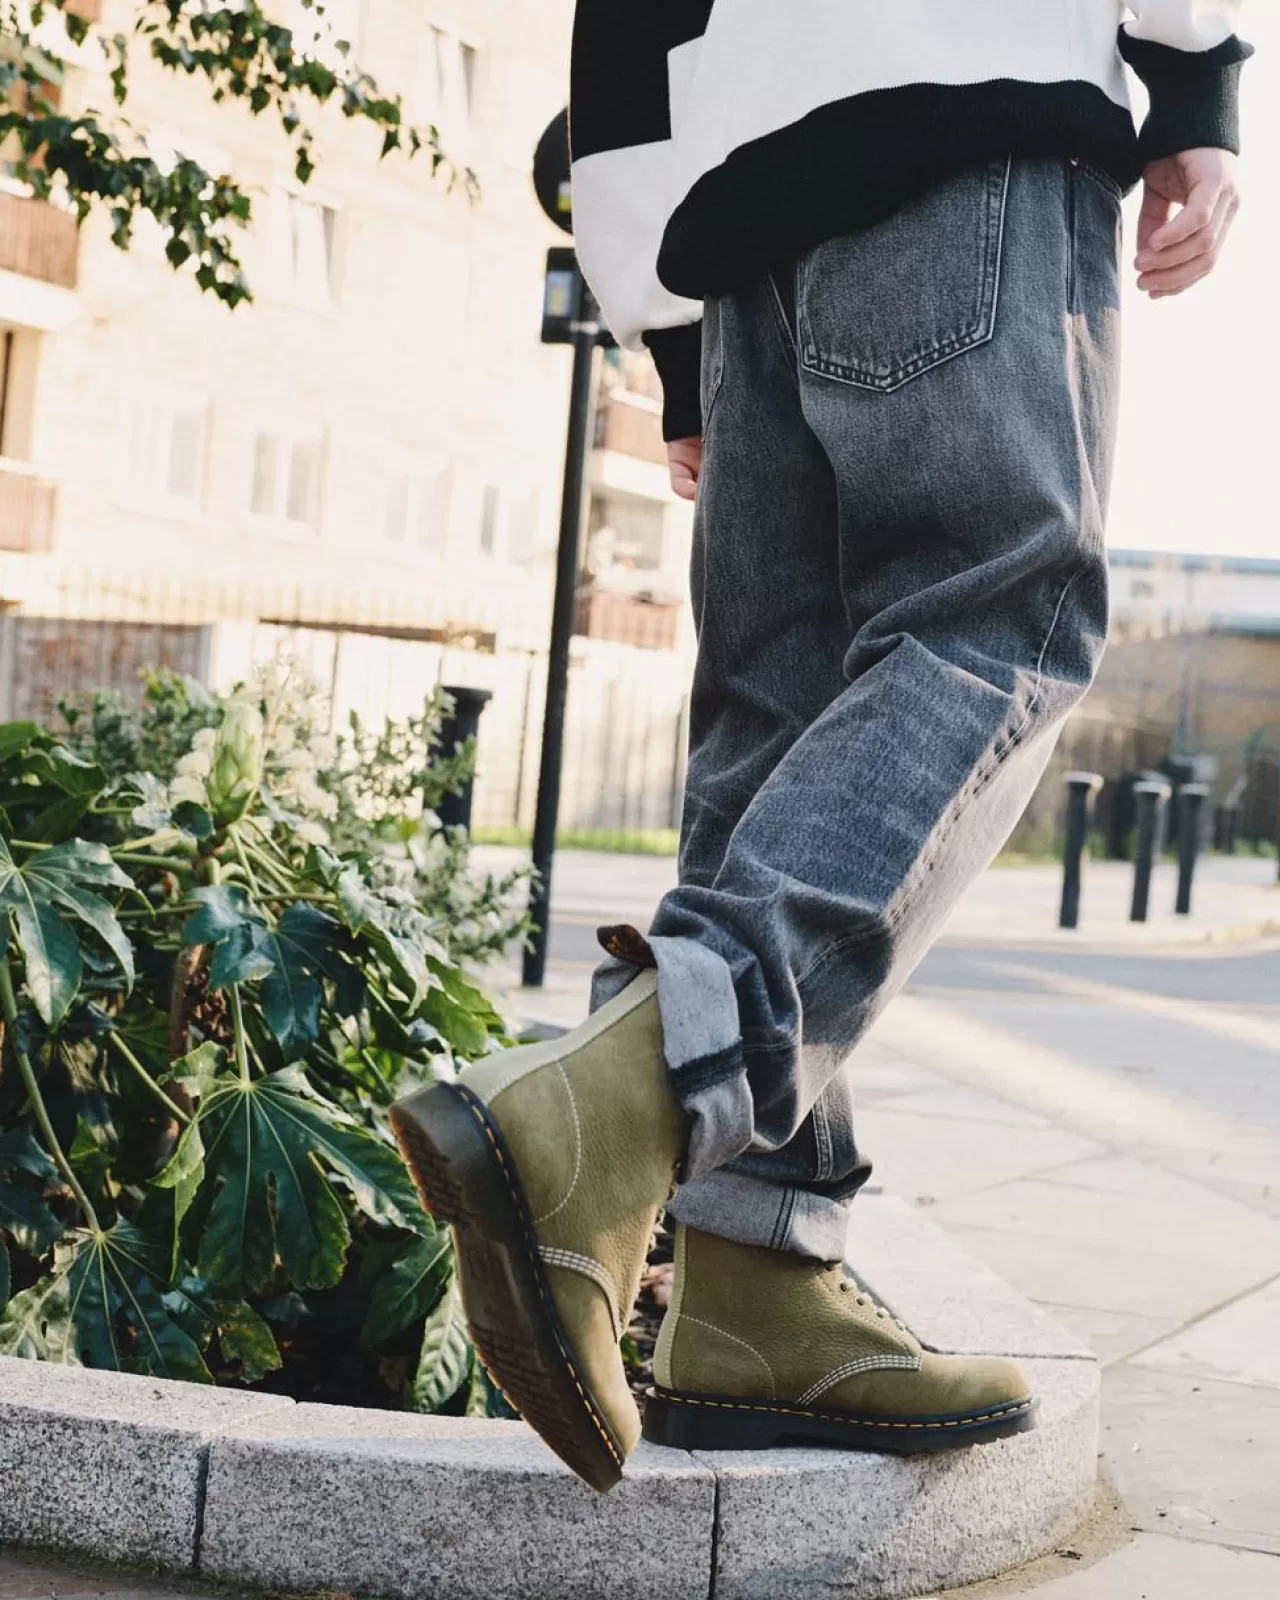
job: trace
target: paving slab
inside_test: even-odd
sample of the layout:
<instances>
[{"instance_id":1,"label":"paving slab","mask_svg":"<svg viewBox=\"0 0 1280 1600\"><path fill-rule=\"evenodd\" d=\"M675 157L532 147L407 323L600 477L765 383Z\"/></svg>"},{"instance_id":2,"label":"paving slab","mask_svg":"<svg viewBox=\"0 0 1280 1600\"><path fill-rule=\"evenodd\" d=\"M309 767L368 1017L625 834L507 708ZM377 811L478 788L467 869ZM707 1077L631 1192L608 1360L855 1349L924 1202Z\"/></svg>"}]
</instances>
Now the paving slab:
<instances>
[{"instance_id":1,"label":"paving slab","mask_svg":"<svg viewBox=\"0 0 1280 1600\"><path fill-rule=\"evenodd\" d=\"M908 1199L945 1199L1104 1153L1104 1147L1090 1139L1056 1129L1013 1126L996 1122L966 1122L961 1136L955 1123L939 1116L902 1112L877 1103L862 1106L857 1117L859 1144L874 1153L876 1177L887 1189Z\"/></svg>"},{"instance_id":2,"label":"paving slab","mask_svg":"<svg viewBox=\"0 0 1280 1600\"><path fill-rule=\"evenodd\" d=\"M1091 1565L1078 1567L1045 1583L1025 1590L1016 1582L982 1587L981 1591L932 1596L932 1600L981 1600L1004 1594L1029 1593L1037 1600L1204 1600L1207 1595L1220 1595L1226 1600L1273 1600L1280 1591L1280 1558L1144 1533L1120 1550Z\"/></svg>"},{"instance_id":3,"label":"paving slab","mask_svg":"<svg viewBox=\"0 0 1280 1600\"><path fill-rule=\"evenodd\" d=\"M1040 1308L1084 1345L1105 1365L1126 1358L1173 1330L1177 1324L1169 1320L1091 1307L1070 1306L1054 1303L1043 1303Z\"/></svg>"},{"instance_id":4,"label":"paving slab","mask_svg":"<svg viewBox=\"0 0 1280 1600\"><path fill-rule=\"evenodd\" d=\"M1177 1325L1210 1311L1259 1285L1259 1268L1247 1261L1219 1261L1200 1255L1191 1260L1130 1246L1118 1232L1118 1242L1091 1241L1087 1247L1067 1245L1060 1236L950 1223L946 1232L962 1247L986 1260L1000 1276L1034 1302L1071 1305L1153 1317Z\"/></svg>"},{"instance_id":5,"label":"paving slab","mask_svg":"<svg viewBox=\"0 0 1280 1600\"><path fill-rule=\"evenodd\" d=\"M982 1228L1030 1232L1061 1241L1060 1248L1078 1243L1090 1247L1122 1237L1128 1246L1156 1255L1176 1257L1188 1261L1203 1259L1239 1266L1247 1281L1256 1282L1271 1272L1280 1273L1280 1225L1235 1201L1187 1184L1188 1194L1175 1197L1169 1190L1155 1195L1119 1190L1104 1191L1031 1178L1009 1182L940 1203L934 1213L946 1226L955 1223Z\"/></svg>"},{"instance_id":6,"label":"paving slab","mask_svg":"<svg viewBox=\"0 0 1280 1600\"><path fill-rule=\"evenodd\" d=\"M1027 1371L1043 1401L1038 1430L990 1445L940 1454L897 1457L818 1450L696 1453L717 1474L720 1516L715 1591L717 1600L810 1600L814 1594L846 1594L862 1600L894 1600L938 1585L974 1582L1042 1555L1070 1536L1090 1510L1096 1487L1097 1367L1089 1361L1028 1360Z\"/></svg>"},{"instance_id":7,"label":"paving slab","mask_svg":"<svg viewBox=\"0 0 1280 1600\"><path fill-rule=\"evenodd\" d=\"M1136 1358L1135 1364L1184 1374L1280 1390L1280 1279L1258 1292L1248 1296L1159 1343Z\"/></svg>"},{"instance_id":8,"label":"paving slab","mask_svg":"<svg viewBox=\"0 0 1280 1600\"><path fill-rule=\"evenodd\" d=\"M524 1600L536 1595L572 1600L707 1600L717 1492L711 1472L687 1454L640 1445L615 1491L599 1497L558 1462L525 1425L302 1405L291 1411L251 1421L216 1440L211 1451L200 1568L209 1577L267 1588L359 1592L400 1600Z\"/></svg>"},{"instance_id":9,"label":"paving slab","mask_svg":"<svg viewBox=\"0 0 1280 1600\"><path fill-rule=\"evenodd\" d=\"M293 1408L291 1400L0 1357L0 1541L92 1554L113 1561L146 1563L179 1570L192 1568L195 1560L201 1490L210 1440L230 1425Z\"/></svg>"},{"instance_id":10,"label":"paving slab","mask_svg":"<svg viewBox=\"0 0 1280 1600\"><path fill-rule=\"evenodd\" d=\"M1091 1346L1000 1279L981 1259L961 1250L932 1219L932 1209L924 1215L893 1196L862 1195L852 1210L849 1240L849 1264L930 1349L953 1353L1093 1359Z\"/></svg>"},{"instance_id":11,"label":"paving slab","mask_svg":"<svg viewBox=\"0 0 1280 1600\"><path fill-rule=\"evenodd\" d=\"M1217 1382L1123 1363L1104 1372L1103 1456L1111 1478L1128 1507L1134 1524L1148 1531L1170 1533L1280 1555L1280 1393L1267 1388Z\"/></svg>"}]
</instances>

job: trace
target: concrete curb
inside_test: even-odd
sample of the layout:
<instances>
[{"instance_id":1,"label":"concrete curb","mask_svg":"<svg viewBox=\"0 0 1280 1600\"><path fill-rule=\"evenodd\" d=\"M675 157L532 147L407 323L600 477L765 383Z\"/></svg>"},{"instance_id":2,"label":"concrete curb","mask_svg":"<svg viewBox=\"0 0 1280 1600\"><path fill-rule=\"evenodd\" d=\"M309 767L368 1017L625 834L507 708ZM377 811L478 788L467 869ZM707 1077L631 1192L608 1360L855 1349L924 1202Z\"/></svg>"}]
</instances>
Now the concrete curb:
<instances>
[{"instance_id":1,"label":"concrete curb","mask_svg":"<svg viewBox=\"0 0 1280 1600\"><path fill-rule=\"evenodd\" d=\"M556 1462L523 1424L470 1421L338 1408L0 1358L0 1540L278 1589L345 1591L405 1600L517 1600L554 1595L555 1600L756 1600L838 1591L861 1600L892 1600L995 1575L1054 1549L1089 1514L1096 1477L1098 1370L1091 1353L947 1240L935 1225L892 1198L865 1195L856 1207L850 1249L861 1276L936 1349L1016 1355L1025 1361L1043 1403L1038 1430L995 1445L941 1456L889 1457L806 1450L695 1456L641 1445L615 1493L597 1498Z\"/></svg>"}]
</instances>

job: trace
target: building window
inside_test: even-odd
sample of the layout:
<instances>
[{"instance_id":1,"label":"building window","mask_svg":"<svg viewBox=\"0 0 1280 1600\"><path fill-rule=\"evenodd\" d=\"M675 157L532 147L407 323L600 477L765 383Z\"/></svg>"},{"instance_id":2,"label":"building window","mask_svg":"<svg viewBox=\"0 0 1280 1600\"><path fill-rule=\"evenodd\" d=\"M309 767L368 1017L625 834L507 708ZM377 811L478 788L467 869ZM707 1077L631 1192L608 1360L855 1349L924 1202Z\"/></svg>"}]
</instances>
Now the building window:
<instances>
[{"instance_id":1,"label":"building window","mask_svg":"<svg viewBox=\"0 0 1280 1600\"><path fill-rule=\"evenodd\" d=\"M292 436L269 430L259 430L255 436L253 453L250 510L256 515L304 528L318 529L324 456L324 435Z\"/></svg>"},{"instance_id":2,"label":"building window","mask_svg":"<svg viewBox=\"0 0 1280 1600\"><path fill-rule=\"evenodd\" d=\"M265 197L260 240L259 270L266 281L264 286L278 297L315 309L325 309L331 306L336 288L337 209L308 197L277 191Z\"/></svg>"},{"instance_id":3,"label":"building window","mask_svg":"<svg viewBox=\"0 0 1280 1600\"><path fill-rule=\"evenodd\" d=\"M450 502L451 474L445 467L435 472L417 472L401 474L392 478L388 484L383 525L384 537L391 543L406 547L414 545L422 549L443 551L447 542Z\"/></svg>"},{"instance_id":4,"label":"building window","mask_svg":"<svg viewBox=\"0 0 1280 1600\"><path fill-rule=\"evenodd\" d=\"M452 140L455 146L469 139L475 128L478 108L481 59L478 47L438 24L427 23L420 43L415 108L417 120L429 122L438 128L447 143Z\"/></svg>"},{"instance_id":5,"label":"building window","mask_svg":"<svg viewBox=\"0 0 1280 1600\"><path fill-rule=\"evenodd\" d=\"M479 549L487 556L494 556L498 549L501 506L501 496L498 486L490 484L484 486L482 493L479 535Z\"/></svg>"},{"instance_id":6,"label":"building window","mask_svg":"<svg viewBox=\"0 0 1280 1600\"><path fill-rule=\"evenodd\" d=\"M208 400L147 395L135 401L131 412L125 464L125 498L145 508L190 515L199 511L203 501L209 426Z\"/></svg>"}]
</instances>

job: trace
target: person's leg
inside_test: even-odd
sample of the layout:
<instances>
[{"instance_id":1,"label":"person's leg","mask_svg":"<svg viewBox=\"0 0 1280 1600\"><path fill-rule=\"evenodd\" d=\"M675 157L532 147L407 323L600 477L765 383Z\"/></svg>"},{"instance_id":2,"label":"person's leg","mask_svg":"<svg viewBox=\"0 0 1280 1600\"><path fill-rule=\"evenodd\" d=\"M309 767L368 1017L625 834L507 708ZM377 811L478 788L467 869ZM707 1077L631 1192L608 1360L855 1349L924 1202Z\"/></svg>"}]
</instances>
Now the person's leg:
<instances>
[{"instance_id":1,"label":"person's leg","mask_svg":"<svg viewBox=\"0 0 1280 1600\"><path fill-rule=\"evenodd\" d=\"M842 1253L850 1195L867 1173L853 1141L852 1097L842 1063L930 945L960 894L1003 843L1040 777L1059 724L1092 680L1106 631L1104 520L1114 426L1118 321L1118 203L1101 179L1062 160L1001 162L958 177L880 226L819 247L798 266L793 362L804 419L832 468L838 501L840 594L848 621L843 690L788 749L735 824L713 881L690 878L665 899L652 928L669 1063L694 1127L686 1182L670 1209L678 1220L731 1239L834 1259ZM747 452L734 458L735 494L772 505L772 460ZM738 404L750 418L751 395L733 395L728 361L716 419L723 436ZM783 658L784 671L806 682L812 663L800 652ZM714 505L716 454L705 489ZM732 526L709 530L732 543ZM720 602L734 604L731 576Z\"/></svg>"},{"instance_id":2,"label":"person's leg","mask_svg":"<svg viewBox=\"0 0 1280 1600\"><path fill-rule=\"evenodd\" d=\"M1013 1363L929 1356L838 1269L846 1219L841 1190L857 1182L851 1125L825 1129L829 1148L811 1160L802 1141L816 1104L848 1106L842 1058L926 946L950 904L1011 827L1058 721L1089 680L1105 619L1100 527L1109 440L1117 210L1096 182L1056 163L1028 163L997 169L956 180L887 226L814 252L799 274L797 402L835 480L848 684L793 741L733 827L713 882L684 884L665 904L645 958L655 963L564 1039L495 1056L396 1105L395 1130L432 1211L453 1224L467 1316L485 1362L541 1436L597 1488L615 1483L639 1425L617 1348L656 1214L678 1173L679 1297L664 1333L657 1430L679 1438L705 1414L756 1419L725 1444L803 1432L881 1448L948 1447L1028 1426L1032 1405ZM752 1283L708 1305L736 1328L705 1341L701 1299L738 1274ZM773 1351L767 1389L754 1369L763 1342ZM742 1397L706 1409L697 1392ZM753 495L766 505L772 477L762 473ZM848 352L849 333L875 342Z\"/></svg>"}]
</instances>

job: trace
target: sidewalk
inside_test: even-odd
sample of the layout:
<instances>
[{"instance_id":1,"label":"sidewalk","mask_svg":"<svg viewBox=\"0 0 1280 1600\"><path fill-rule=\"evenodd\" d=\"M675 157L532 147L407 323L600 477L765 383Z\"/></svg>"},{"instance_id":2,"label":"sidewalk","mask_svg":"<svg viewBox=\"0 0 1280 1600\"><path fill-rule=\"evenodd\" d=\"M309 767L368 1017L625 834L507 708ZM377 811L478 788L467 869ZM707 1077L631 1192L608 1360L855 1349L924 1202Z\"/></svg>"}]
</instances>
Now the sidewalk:
<instances>
[{"instance_id":1,"label":"sidewalk","mask_svg":"<svg viewBox=\"0 0 1280 1600\"><path fill-rule=\"evenodd\" d=\"M1134 870L1127 862L1095 861L1085 863L1079 929L1063 931L1057 927L1062 874L1058 864L997 865L982 876L960 902L942 938L944 947L1012 945L1043 950L1150 950L1220 944L1280 933L1280 892L1275 861L1257 858L1205 856L1198 864L1191 917L1174 916L1177 874L1173 864L1160 862L1153 876L1150 921L1139 925L1128 920ZM514 1015L565 1025L581 1019L588 1001L590 973L600 956L594 930L605 923L630 922L644 930L663 894L676 883L676 864L671 858L563 850L557 855L553 877L553 931L546 987L541 993L521 991L516 961L501 985L506 1006ZM519 851L482 846L475 851L477 864L497 870L523 860Z\"/></svg>"}]
</instances>

